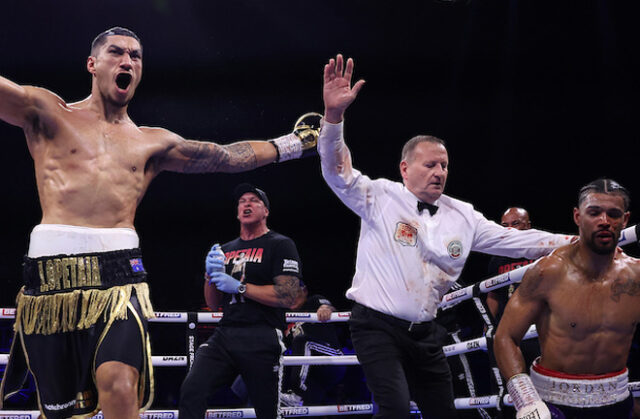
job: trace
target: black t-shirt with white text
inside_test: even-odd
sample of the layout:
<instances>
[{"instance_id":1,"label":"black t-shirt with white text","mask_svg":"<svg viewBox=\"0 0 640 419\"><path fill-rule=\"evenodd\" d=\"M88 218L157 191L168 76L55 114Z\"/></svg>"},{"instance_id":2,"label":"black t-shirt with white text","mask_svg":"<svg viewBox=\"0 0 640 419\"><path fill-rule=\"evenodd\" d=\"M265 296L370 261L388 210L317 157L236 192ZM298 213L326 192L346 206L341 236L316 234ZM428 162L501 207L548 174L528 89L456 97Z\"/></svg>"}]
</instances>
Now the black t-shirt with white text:
<instances>
[{"instance_id":1,"label":"black t-shirt with white text","mask_svg":"<svg viewBox=\"0 0 640 419\"><path fill-rule=\"evenodd\" d=\"M259 285L274 285L274 278L279 275L285 275L301 278L301 263L295 243L289 238L274 231L270 231L255 239L246 241L238 238L221 246L226 257L225 264L227 273L243 283ZM223 298L224 313L220 326L252 326L265 325L283 330L286 326L285 319L285 309L265 305L238 294L225 294Z\"/></svg>"}]
</instances>

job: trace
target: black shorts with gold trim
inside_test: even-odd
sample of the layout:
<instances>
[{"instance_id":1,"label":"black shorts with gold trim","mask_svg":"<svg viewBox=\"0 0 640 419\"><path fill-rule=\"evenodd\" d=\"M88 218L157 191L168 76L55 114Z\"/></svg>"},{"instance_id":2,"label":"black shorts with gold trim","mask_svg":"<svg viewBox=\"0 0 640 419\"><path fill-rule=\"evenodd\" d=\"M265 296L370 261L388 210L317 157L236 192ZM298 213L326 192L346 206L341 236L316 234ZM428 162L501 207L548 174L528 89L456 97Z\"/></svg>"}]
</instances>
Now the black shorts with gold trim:
<instances>
[{"instance_id":1,"label":"black shorts with gold trim","mask_svg":"<svg viewBox=\"0 0 640 419\"><path fill-rule=\"evenodd\" d=\"M25 286L18 295L15 328L15 337L0 393L3 400L20 389L24 381L27 366L35 378L39 406L44 418L90 417L99 410L95 376L97 368L104 362L119 361L139 370L138 397L142 411L151 405L153 390L153 379L149 339L147 329L147 319L153 316L140 249L129 249L110 252L75 255L63 255L33 259L25 257L24 272Z\"/></svg>"}]
</instances>

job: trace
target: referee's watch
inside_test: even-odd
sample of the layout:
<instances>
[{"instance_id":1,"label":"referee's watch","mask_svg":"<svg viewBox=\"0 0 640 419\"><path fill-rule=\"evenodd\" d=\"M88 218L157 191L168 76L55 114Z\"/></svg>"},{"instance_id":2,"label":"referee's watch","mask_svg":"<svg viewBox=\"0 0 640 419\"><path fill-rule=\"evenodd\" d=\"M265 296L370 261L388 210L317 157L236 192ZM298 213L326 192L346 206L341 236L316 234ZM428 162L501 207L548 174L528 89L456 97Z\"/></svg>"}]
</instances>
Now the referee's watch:
<instances>
[{"instance_id":1,"label":"referee's watch","mask_svg":"<svg viewBox=\"0 0 640 419\"><path fill-rule=\"evenodd\" d=\"M245 294L247 288L245 284L242 283L238 285L237 289L237 293L241 295Z\"/></svg>"}]
</instances>

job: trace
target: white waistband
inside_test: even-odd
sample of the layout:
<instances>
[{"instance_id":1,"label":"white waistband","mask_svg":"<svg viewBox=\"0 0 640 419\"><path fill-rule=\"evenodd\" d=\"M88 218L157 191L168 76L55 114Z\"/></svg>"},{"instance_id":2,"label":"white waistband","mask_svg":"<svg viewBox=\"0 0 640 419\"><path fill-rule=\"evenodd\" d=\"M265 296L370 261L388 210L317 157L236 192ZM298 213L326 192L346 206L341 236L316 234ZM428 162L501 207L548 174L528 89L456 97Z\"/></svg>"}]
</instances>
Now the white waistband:
<instances>
[{"instance_id":1,"label":"white waistband","mask_svg":"<svg viewBox=\"0 0 640 419\"><path fill-rule=\"evenodd\" d=\"M566 406L581 408L600 407L614 404L625 400L630 394L628 388L628 372L626 369L619 374L612 377L589 379L572 379L553 377L535 371L532 366L530 370L531 379L542 400L555 404Z\"/></svg>"},{"instance_id":2,"label":"white waistband","mask_svg":"<svg viewBox=\"0 0 640 419\"><path fill-rule=\"evenodd\" d=\"M27 256L32 258L62 254L73 254L102 252L139 247L139 239L135 230L128 228L95 228L55 224L39 224L31 231L29 248Z\"/></svg>"}]
</instances>

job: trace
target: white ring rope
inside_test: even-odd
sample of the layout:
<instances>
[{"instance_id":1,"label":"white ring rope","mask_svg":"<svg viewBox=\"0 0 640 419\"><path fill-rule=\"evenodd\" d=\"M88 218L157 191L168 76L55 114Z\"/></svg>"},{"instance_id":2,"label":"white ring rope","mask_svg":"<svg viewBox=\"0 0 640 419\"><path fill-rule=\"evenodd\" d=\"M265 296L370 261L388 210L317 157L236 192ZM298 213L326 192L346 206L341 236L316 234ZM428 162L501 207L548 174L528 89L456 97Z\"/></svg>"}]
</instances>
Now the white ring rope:
<instances>
[{"instance_id":1,"label":"white ring rope","mask_svg":"<svg viewBox=\"0 0 640 419\"><path fill-rule=\"evenodd\" d=\"M323 355L316 356L283 356L284 366L317 365L359 365L356 355L327 356ZM454 344L443 346L443 351L446 357L481 350L487 350L487 342L485 337L482 337ZM183 355L161 355L151 357L153 366L159 366L178 367L187 366L187 356ZM524 339L528 339L537 337L536 327L532 325L525 335ZM0 354L0 365L5 365L8 361L8 354Z\"/></svg>"},{"instance_id":2,"label":"white ring rope","mask_svg":"<svg viewBox=\"0 0 640 419\"><path fill-rule=\"evenodd\" d=\"M374 413L373 404L368 403L364 404L352 404L340 405L318 406L280 407L281 412L284 417L318 416L333 415L347 415L370 414ZM250 408L243 408L239 409L207 409L205 418L230 418L234 417L251 418L256 418L254 409ZM149 410L144 413L139 415L141 419L173 419L178 418L178 410ZM0 410L0 418L15 419L39 419L40 411L8 411ZM93 419L104 419L101 412L91 418Z\"/></svg>"},{"instance_id":3,"label":"white ring rope","mask_svg":"<svg viewBox=\"0 0 640 419\"><path fill-rule=\"evenodd\" d=\"M480 293L484 293L507 286L511 284L520 282L528 268L538 262L536 261L528 265L520 267L484 280L479 283L472 285L466 287L444 295L439 306L443 309L448 309L463 301L470 299L474 297L474 289L478 289ZM636 225L622 230L618 244L620 246L624 246L628 244L638 242L638 232L640 225Z\"/></svg>"}]
</instances>

